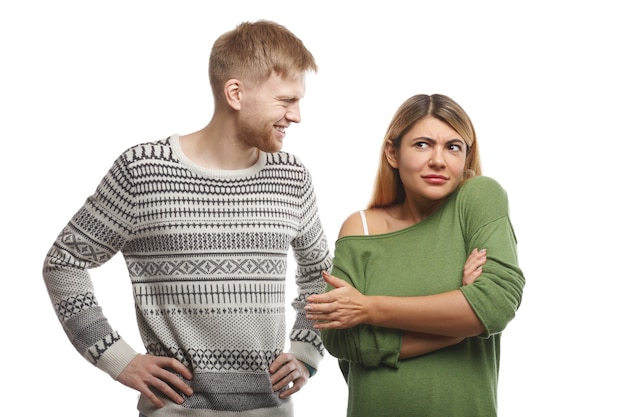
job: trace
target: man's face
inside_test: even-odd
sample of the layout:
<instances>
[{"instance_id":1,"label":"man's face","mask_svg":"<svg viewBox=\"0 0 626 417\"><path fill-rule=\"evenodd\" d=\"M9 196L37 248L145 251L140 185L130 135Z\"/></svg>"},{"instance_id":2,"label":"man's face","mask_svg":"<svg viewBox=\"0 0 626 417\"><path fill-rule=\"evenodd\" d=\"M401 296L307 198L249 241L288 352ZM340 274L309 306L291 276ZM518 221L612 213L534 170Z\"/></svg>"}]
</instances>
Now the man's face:
<instances>
[{"instance_id":1,"label":"man's face","mask_svg":"<svg viewBox=\"0 0 626 417\"><path fill-rule=\"evenodd\" d=\"M251 87L247 87L241 101L241 109L239 115L238 138L242 144L256 148L269 153L281 151L286 132L291 123L299 123L301 119L300 115L299 102L305 92L305 73L294 78L284 78L273 74L265 81Z\"/></svg>"}]
</instances>

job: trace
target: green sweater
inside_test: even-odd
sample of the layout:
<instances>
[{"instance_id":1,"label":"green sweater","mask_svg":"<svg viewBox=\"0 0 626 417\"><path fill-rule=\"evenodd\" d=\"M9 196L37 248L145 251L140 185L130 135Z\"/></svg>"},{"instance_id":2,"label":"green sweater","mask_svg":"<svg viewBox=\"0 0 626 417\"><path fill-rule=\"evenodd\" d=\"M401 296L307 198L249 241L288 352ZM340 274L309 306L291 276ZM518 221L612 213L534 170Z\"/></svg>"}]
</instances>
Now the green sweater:
<instances>
[{"instance_id":1,"label":"green sweater","mask_svg":"<svg viewBox=\"0 0 626 417\"><path fill-rule=\"evenodd\" d=\"M433 214L418 224L399 231L379 235L342 237L336 242L333 274L345 280L367 295L413 296L435 294L460 288L486 329L485 335L466 339L459 344L420 357L399 360L401 334L399 330L363 325L349 329L322 331L322 339L329 353L339 359L345 372L349 389L348 416L366 417L371 416L419 416L450 417L459 416L484 417L497 415L497 387L500 356L500 335L520 305L525 279L518 265L515 235L509 218L507 194L496 181L487 177L477 177L468 181ZM486 248L488 258L481 275L472 285L461 287L463 264L473 248Z\"/></svg>"}]
</instances>

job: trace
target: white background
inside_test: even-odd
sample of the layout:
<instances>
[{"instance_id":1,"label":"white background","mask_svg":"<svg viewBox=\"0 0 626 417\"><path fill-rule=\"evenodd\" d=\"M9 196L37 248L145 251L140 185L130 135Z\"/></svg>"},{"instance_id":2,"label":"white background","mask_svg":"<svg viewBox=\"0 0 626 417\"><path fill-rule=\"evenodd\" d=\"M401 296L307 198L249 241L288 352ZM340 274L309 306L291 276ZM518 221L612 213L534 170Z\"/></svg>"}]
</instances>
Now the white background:
<instances>
[{"instance_id":1,"label":"white background","mask_svg":"<svg viewBox=\"0 0 626 417\"><path fill-rule=\"evenodd\" d=\"M472 1L368 2L224 1L3 1L0 7L0 132L3 136L1 172L3 229L1 343L3 415L135 416L136 394L89 365L70 345L54 315L41 276L42 260L57 234L94 188L117 156L129 146L204 127L213 112L207 70L209 52L215 38L244 20L270 19L289 27L315 55L321 71L308 77L301 124L290 127L284 149L298 154L313 174L323 222L332 245L345 216L367 204L384 131L399 104L414 93L445 93L458 101L471 116L477 129L485 174L496 178L507 190L527 284L521 308L503 335L499 392L501 416L624 415L624 294L624 129L625 111L624 16L618 1ZM138 351L141 347L134 322L130 285L121 257L94 271L98 298L111 322ZM295 398L298 416L344 416L346 389L334 359L327 355L317 374Z\"/></svg>"}]
</instances>

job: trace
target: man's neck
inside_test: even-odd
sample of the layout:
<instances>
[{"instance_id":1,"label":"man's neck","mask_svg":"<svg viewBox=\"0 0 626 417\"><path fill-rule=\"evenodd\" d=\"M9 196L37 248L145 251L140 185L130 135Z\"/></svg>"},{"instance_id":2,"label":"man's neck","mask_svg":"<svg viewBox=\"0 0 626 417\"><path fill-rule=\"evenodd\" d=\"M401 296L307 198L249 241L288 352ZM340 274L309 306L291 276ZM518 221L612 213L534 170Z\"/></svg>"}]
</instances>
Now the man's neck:
<instances>
[{"instance_id":1,"label":"man's neck","mask_svg":"<svg viewBox=\"0 0 626 417\"><path fill-rule=\"evenodd\" d=\"M253 147L244 148L234 135L234 130L213 121L201 130L180 137L180 146L186 157L196 164L206 169L221 170L238 170L248 168L256 163L260 153L258 149Z\"/></svg>"}]
</instances>

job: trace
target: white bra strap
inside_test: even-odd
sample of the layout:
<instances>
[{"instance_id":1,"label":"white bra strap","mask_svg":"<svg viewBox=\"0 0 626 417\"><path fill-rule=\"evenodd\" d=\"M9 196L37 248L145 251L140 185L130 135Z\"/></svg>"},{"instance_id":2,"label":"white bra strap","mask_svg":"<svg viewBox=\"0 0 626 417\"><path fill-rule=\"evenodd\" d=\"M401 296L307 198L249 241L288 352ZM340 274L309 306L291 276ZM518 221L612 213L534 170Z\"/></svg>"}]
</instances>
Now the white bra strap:
<instances>
[{"instance_id":1,"label":"white bra strap","mask_svg":"<svg viewBox=\"0 0 626 417\"><path fill-rule=\"evenodd\" d=\"M364 233L364 235L368 235L369 233L366 219L365 215L364 210L360 210L360 216L361 216Z\"/></svg>"}]
</instances>

